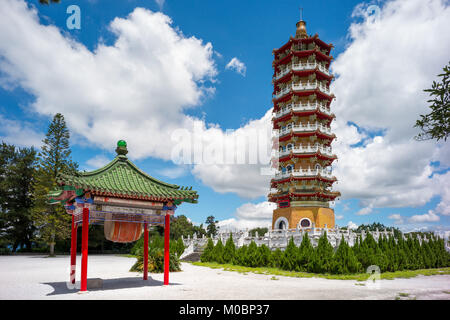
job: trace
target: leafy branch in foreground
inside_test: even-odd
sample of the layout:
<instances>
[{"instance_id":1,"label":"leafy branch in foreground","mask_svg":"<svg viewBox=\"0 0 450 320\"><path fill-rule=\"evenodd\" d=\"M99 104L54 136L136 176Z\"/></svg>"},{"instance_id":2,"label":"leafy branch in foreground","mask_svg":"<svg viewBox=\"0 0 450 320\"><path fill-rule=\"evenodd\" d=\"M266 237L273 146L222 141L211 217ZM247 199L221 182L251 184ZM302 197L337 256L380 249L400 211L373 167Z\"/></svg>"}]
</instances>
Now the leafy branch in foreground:
<instances>
[{"instance_id":1,"label":"leafy branch in foreground","mask_svg":"<svg viewBox=\"0 0 450 320\"><path fill-rule=\"evenodd\" d=\"M432 103L430 106L431 112L426 115L420 115L421 119L417 120L414 126L419 128L423 131L414 138L419 141L426 140L435 139L438 141L442 139L446 141L450 133L450 91L449 87L450 77L450 61L449 64L443 68L444 73L438 75L438 77L442 77L442 81L440 82L433 81L431 89L424 90L425 92L429 92L431 99L427 102Z\"/></svg>"}]
</instances>

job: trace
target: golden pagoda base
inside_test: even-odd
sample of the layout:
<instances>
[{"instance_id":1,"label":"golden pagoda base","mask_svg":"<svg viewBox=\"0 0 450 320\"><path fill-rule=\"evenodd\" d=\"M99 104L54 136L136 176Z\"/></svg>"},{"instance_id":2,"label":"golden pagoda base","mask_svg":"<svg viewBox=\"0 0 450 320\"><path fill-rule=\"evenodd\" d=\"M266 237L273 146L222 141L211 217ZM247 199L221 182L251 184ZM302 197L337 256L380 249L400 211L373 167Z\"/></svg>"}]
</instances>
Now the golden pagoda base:
<instances>
[{"instance_id":1,"label":"golden pagoda base","mask_svg":"<svg viewBox=\"0 0 450 320\"><path fill-rule=\"evenodd\" d=\"M288 229L295 229L298 225L301 220L305 218L309 219L311 223L311 228L313 223L315 227L322 228L326 226L328 228L335 228L335 219L334 210L329 208L319 207L290 207L286 208L279 208L274 210L273 215L272 225L272 229L279 229L275 227L275 223L280 217L284 217L288 222Z\"/></svg>"}]
</instances>

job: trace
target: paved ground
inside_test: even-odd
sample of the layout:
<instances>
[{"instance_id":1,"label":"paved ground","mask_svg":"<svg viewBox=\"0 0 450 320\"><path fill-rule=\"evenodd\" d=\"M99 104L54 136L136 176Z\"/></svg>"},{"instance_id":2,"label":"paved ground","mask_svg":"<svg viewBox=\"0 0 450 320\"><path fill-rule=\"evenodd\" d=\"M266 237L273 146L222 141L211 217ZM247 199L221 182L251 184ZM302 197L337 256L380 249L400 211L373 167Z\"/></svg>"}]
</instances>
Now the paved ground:
<instances>
[{"instance_id":1,"label":"paved ground","mask_svg":"<svg viewBox=\"0 0 450 320\"><path fill-rule=\"evenodd\" d=\"M200 299L204 300L217 299L367 299L395 299L400 293L404 294L401 299L450 299L450 275L432 276L421 276L409 279L381 280L378 288L372 288L365 285L358 285L356 281L348 280L332 280L316 278L294 278L286 277L252 274L242 274L195 266L185 263L181 264L184 271L170 274L170 286L162 286L163 274L151 274L149 281L143 281L140 274L128 271L136 259L109 255L91 255L89 259L88 278L100 278L104 280L102 290L92 290L85 294L78 294L76 290L68 289L66 283L69 273L69 256L61 256L50 258L39 256L0 256L0 299ZM80 280L80 256L77 260L77 280Z\"/></svg>"}]
</instances>

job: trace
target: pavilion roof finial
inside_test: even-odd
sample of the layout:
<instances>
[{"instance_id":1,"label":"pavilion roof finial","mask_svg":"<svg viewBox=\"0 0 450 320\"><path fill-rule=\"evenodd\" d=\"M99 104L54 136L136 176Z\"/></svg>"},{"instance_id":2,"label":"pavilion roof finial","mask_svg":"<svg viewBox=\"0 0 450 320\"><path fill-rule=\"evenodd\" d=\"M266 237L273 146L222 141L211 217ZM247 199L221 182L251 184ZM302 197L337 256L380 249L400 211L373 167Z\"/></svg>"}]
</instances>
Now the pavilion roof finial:
<instances>
[{"instance_id":1,"label":"pavilion roof finial","mask_svg":"<svg viewBox=\"0 0 450 320\"><path fill-rule=\"evenodd\" d=\"M127 148L127 144L125 140L120 140L117 142L117 146L116 150L115 150L118 156L126 156L126 155L128 152Z\"/></svg>"},{"instance_id":2,"label":"pavilion roof finial","mask_svg":"<svg viewBox=\"0 0 450 320\"><path fill-rule=\"evenodd\" d=\"M296 33L296 38L306 38L308 37L306 29L306 23L303 19L303 8L300 8L300 21L296 24L297 28Z\"/></svg>"}]
</instances>

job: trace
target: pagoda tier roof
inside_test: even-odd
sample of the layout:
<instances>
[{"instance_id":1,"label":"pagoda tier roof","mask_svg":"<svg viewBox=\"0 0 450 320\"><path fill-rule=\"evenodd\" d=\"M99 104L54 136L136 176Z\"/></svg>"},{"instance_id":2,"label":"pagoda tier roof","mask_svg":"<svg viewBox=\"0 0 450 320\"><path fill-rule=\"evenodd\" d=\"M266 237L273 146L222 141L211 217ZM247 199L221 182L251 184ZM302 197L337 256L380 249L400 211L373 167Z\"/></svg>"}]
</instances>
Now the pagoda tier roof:
<instances>
[{"instance_id":1,"label":"pagoda tier roof","mask_svg":"<svg viewBox=\"0 0 450 320\"><path fill-rule=\"evenodd\" d=\"M273 67L277 67L282 64L284 64L290 62L290 61L293 56L302 57L307 57L311 55L317 55L317 56L320 60L324 60L328 61L328 65L330 63L333 58L333 56L329 56L323 53L319 50L318 49L314 49L312 50L303 50L301 51L295 50L289 53L284 57L280 59L276 60L273 61L272 65Z\"/></svg>"},{"instance_id":2,"label":"pagoda tier roof","mask_svg":"<svg viewBox=\"0 0 450 320\"><path fill-rule=\"evenodd\" d=\"M285 82L290 80L293 75L296 75L302 77L308 76L311 74L315 73L318 79L328 80L330 81L335 77L332 75L328 75L324 73L317 67L315 68L317 69L309 70L292 70L292 69L282 77L278 79L275 79L276 73L274 73L274 76L272 82L275 85L281 82Z\"/></svg>"},{"instance_id":3,"label":"pagoda tier roof","mask_svg":"<svg viewBox=\"0 0 450 320\"><path fill-rule=\"evenodd\" d=\"M328 155L324 154L319 151L315 152L298 154L294 153L279 157L278 161L281 162L287 161L294 158L306 158L317 157L318 159L325 160L330 160L334 161L338 157L335 155Z\"/></svg>"},{"instance_id":4,"label":"pagoda tier roof","mask_svg":"<svg viewBox=\"0 0 450 320\"><path fill-rule=\"evenodd\" d=\"M295 38L291 36L288 42L284 44L284 45L277 49L273 49L273 54L276 54L282 51L286 50L287 47L292 43L296 43L300 42L305 43L309 43L313 41L315 41L318 45L330 50L334 47L332 44L328 44L318 38L317 34L312 37L304 38Z\"/></svg>"},{"instance_id":5,"label":"pagoda tier roof","mask_svg":"<svg viewBox=\"0 0 450 320\"><path fill-rule=\"evenodd\" d=\"M288 134L279 137L279 141L286 141L291 139L295 136L299 137L303 137L316 136L323 139L328 139L330 143L326 144L327 146L331 144L332 140L336 138L335 134L331 134L331 135L324 133L319 130L315 130L317 131L303 132L292 132L292 131Z\"/></svg>"},{"instance_id":6,"label":"pagoda tier roof","mask_svg":"<svg viewBox=\"0 0 450 320\"><path fill-rule=\"evenodd\" d=\"M274 98L272 100L274 104L281 102L289 101L292 95L303 96L308 96L314 94L316 94L319 98L323 99L327 99L330 101L334 98L334 94L329 95L323 92L319 89L313 89L313 90L293 91L291 91L278 99Z\"/></svg>"},{"instance_id":7,"label":"pagoda tier roof","mask_svg":"<svg viewBox=\"0 0 450 320\"><path fill-rule=\"evenodd\" d=\"M295 177L294 176L283 179L278 180L272 179L271 182L271 186L274 186L279 184L284 183L295 181L307 181L312 180L328 182L333 183L337 181L337 178L333 176L334 177L329 178L322 176L319 175L315 176Z\"/></svg>"},{"instance_id":8,"label":"pagoda tier roof","mask_svg":"<svg viewBox=\"0 0 450 320\"><path fill-rule=\"evenodd\" d=\"M63 189L49 193L49 197L54 200L67 200L63 193L70 194L76 192L78 196L81 193L89 192L93 195L97 195L123 198L165 202L172 201L176 204L184 202L196 203L198 198L197 192L193 190L185 188L158 180L142 171L126 157L126 148L118 151L119 147L115 150L119 153L110 163L99 169L89 172L79 172L75 174L59 174L57 177L57 182Z\"/></svg>"},{"instance_id":9,"label":"pagoda tier roof","mask_svg":"<svg viewBox=\"0 0 450 320\"><path fill-rule=\"evenodd\" d=\"M335 118L336 117L334 113L333 113L329 115L323 112L319 109L318 109L313 110L297 111L292 111L278 118L273 118L273 129L279 129L278 123L282 121L286 121L290 119L294 116L302 117L316 114L320 119L327 119L331 120Z\"/></svg>"},{"instance_id":10,"label":"pagoda tier roof","mask_svg":"<svg viewBox=\"0 0 450 320\"><path fill-rule=\"evenodd\" d=\"M269 194L267 199L271 202L276 202L284 200L286 200L298 197L306 197L310 198L315 197L321 198L327 200L333 200L338 197L341 196L341 192L325 192L320 191L316 192L294 193L291 192L283 194Z\"/></svg>"}]
</instances>

